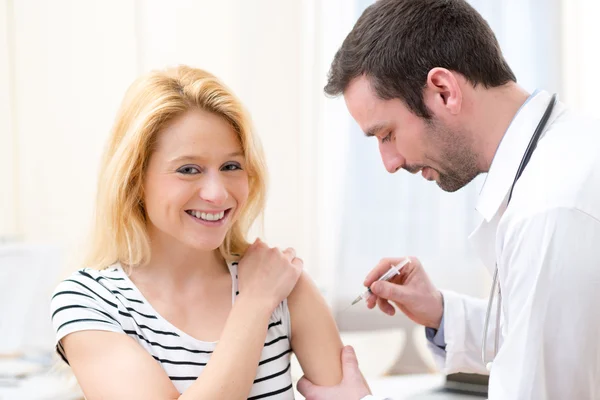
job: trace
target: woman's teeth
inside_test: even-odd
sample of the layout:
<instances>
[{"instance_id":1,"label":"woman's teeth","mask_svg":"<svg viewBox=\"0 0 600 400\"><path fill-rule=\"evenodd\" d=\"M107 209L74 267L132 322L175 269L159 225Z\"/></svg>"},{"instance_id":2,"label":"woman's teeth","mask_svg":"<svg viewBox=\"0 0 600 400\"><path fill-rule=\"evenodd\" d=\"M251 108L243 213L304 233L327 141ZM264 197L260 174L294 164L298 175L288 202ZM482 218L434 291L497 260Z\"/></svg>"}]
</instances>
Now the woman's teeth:
<instances>
[{"instance_id":1,"label":"woman's teeth","mask_svg":"<svg viewBox=\"0 0 600 400\"><path fill-rule=\"evenodd\" d=\"M188 210L187 213L199 219L201 219L207 221L218 221L224 218L225 211L220 211L222 212L211 214L213 213L206 213L198 211L190 210Z\"/></svg>"}]
</instances>

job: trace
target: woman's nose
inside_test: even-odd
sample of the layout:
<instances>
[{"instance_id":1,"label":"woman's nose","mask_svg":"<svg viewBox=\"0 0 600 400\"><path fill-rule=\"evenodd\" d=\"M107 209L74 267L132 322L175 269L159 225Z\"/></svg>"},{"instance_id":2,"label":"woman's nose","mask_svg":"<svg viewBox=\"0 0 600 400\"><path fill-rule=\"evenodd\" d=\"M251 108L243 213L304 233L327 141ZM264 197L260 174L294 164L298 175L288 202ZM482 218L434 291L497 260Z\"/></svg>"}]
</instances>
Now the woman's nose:
<instances>
[{"instance_id":1,"label":"woman's nose","mask_svg":"<svg viewBox=\"0 0 600 400\"><path fill-rule=\"evenodd\" d=\"M225 186L217 173L213 174L207 174L206 179L202 183L199 193L200 197L205 201L213 204L218 205L222 204L228 197L228 192Z\"/></svg>"}]
</instances>

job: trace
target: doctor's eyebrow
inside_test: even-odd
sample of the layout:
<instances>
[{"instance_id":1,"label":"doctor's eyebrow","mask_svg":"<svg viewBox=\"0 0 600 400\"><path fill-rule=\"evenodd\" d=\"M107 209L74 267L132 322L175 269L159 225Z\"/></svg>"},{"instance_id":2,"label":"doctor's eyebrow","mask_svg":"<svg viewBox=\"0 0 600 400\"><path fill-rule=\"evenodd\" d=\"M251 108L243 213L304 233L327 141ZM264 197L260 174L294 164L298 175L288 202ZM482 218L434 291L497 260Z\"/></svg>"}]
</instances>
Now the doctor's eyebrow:
<instances>
[{"instance_id":1,"label":"doctor's eyebrow","mask_svg":"<svg viewBox=\"0 0 600 400\"><path fill-rule=\"evenodd\" d=\"M365 136L367 137L371 137L375 136L382 130L386 128L387 124L388 123L379 123L372 126L365 131Z\"/></svg>"}]
</instances>

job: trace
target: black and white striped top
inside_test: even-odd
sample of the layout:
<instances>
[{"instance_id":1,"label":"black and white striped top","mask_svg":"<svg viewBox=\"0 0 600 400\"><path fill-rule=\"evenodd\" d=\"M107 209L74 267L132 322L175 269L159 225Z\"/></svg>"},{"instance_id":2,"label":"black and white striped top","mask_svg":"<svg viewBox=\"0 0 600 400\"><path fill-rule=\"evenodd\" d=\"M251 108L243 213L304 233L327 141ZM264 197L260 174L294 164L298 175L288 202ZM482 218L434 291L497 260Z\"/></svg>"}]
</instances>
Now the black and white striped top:
<instances>
[{"instance_id":1,"label":"black and white striped top","mask_svg":"<svg viewBox=\"0 0 600 400\"><path fill-rule=\"evenodd\" d=\"M87 330L99 330L123 333L133 338L158 361L181 394L191 385L202 372L218 342L204 342L191 337L174 326L156 312L129 278L119 264L108 268L100 271L86 268L78 271L60 283L53 294L51 304L52 322L56 332L57 350L63 359L67 362L60 340L70 333ZM291 348L290 342L291 334L290 316L286 300L274 312L270 318L268 331L254 383L248 399L293 399L294 395L290 370ZM232 277L232 303L237 295L237 263L233 263L228 266Z\"/></svg>"}]
</instances>

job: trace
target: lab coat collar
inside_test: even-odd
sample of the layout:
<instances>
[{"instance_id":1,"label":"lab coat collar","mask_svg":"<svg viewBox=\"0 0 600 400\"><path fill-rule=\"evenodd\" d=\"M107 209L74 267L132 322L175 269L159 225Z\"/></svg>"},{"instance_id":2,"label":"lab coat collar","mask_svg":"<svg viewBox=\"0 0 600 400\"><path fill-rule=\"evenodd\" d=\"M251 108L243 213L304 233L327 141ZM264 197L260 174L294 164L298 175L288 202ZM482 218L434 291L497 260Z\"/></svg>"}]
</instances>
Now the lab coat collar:
<instances>
[{"instance_id":1,"label":"lab coat collar","mask_svg":"<svg viewBox=\"0 0 600 400\"><path fill-rule=\"evenodd\" d=\"M533 95L518 111L501 140L478 198L476 208L486 221L490 222L498 212L506 199L523 156L534 132L547 107L551 98L550 94L544 91L539 91ZM552 121L548 121L548 127Z\"/></svg>"}]
</instances>

